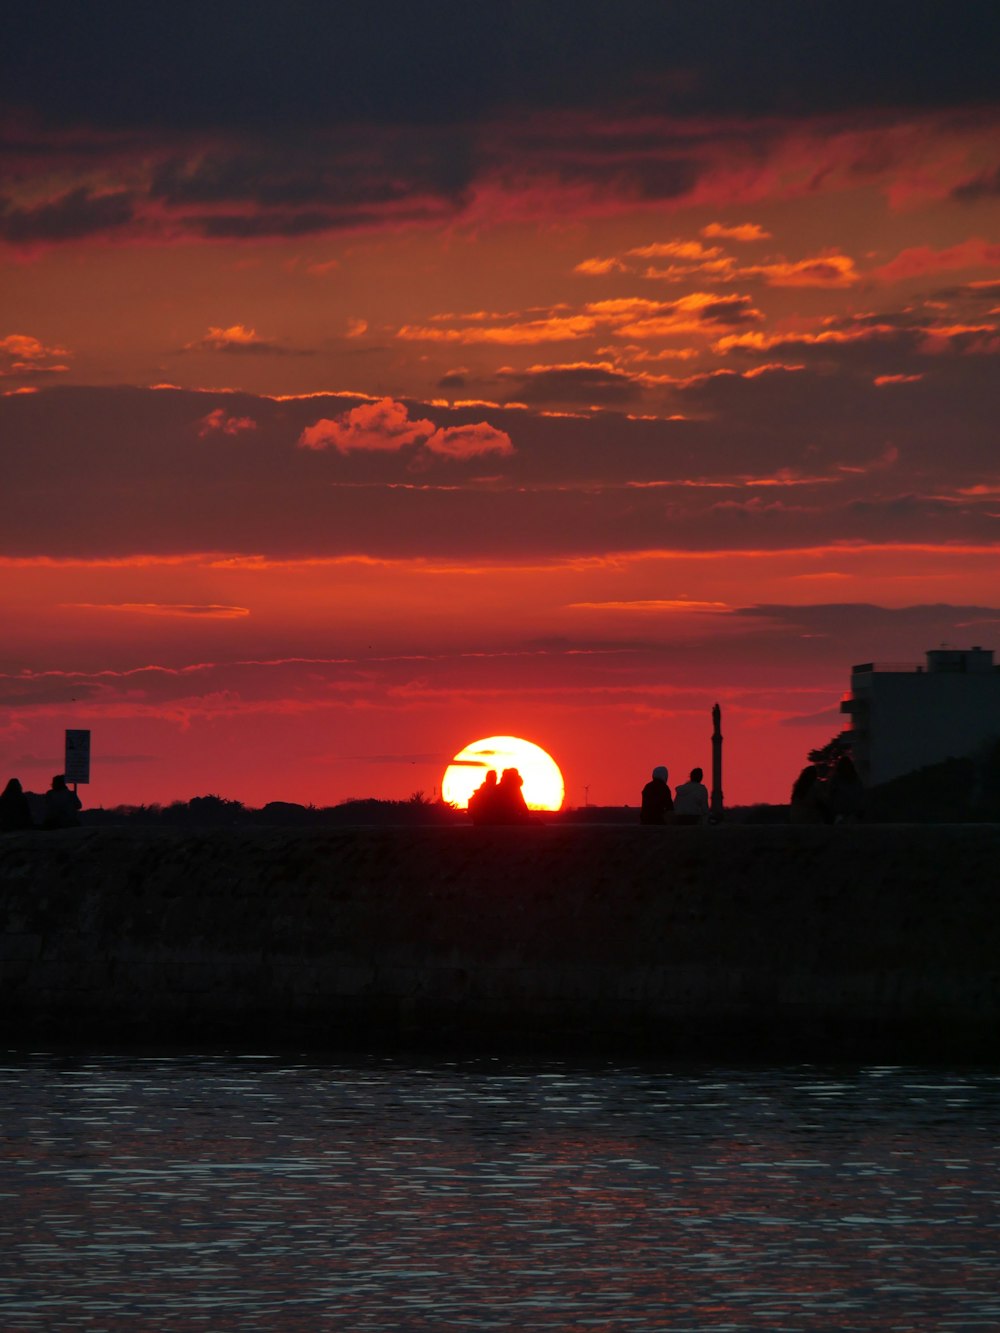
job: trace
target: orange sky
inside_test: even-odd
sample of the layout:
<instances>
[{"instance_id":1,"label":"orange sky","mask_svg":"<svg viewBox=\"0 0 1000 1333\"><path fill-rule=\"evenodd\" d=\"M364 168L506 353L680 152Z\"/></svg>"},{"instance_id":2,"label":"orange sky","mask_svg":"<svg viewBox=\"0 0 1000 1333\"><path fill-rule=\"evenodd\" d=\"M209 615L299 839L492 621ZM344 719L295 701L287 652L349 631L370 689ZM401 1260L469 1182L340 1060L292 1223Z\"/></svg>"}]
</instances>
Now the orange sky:
<instances>
[{"instance_id":1,"label":"orange sky","mask_svg":"<svg viewBox=\"0 0 1000 1333\"><path fill-rule=\"evenodd\" d=\"M746 8L730 10L743 39L708 47L647 7L626 10L614 42L586 4L569 48L550 49L537 19L516 7L507 46L458 18L447 51L405 10L374 53L359 29L335 34L344 80L334 88L318 78L317 34L262 5L236 56L209 77L190 46L212 49L213 15L173 53L179 100L161 78L171 33L103 23L56 31L27 17L9 73L2 145L0 387L0 616L0 770L39 790L61 766L63 729L89 726L95 755L88 804L165 801L213 792L254 804L433 793L450 756L480 735L518 734L547 748L564 770L568 804L635 802L652 765L666 763L675 781L710 761L711 704L723 705L727 800L783 800L808 751L841 729L837 707L854 661L917 659L939 643L1000 648L997 354L1000 348L1000 136L975 24L943 50L931 16L910 24L906 48L876 25L868 64L836 35L819 51L822 3L786 23L786 49L765 45ZM411 97L424 40L435 91ZM267 52L281 48L299 78L274 73ZM344 57L365 50L368 79ZM854 60L849 87L828 77Z\"/></svg>"}]
</instances>

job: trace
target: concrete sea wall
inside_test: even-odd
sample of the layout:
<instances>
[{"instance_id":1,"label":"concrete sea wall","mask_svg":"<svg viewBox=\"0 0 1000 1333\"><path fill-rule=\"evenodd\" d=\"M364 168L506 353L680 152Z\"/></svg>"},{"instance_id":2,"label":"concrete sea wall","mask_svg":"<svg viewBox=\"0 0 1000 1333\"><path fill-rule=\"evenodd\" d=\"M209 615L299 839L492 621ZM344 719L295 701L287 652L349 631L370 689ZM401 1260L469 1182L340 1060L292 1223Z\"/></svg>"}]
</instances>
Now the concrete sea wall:
<instances>
[{"instance_id":1,"label":"concrete sea wall","mask_svg":"<svg viewBox=\"0 0 1000 1333\"><path fill-rule=\"evenodd\" d=\"M6 1039L285 1042L336 1049L361 1042L434 1042L639 1051L675 1056L1000 1060L1000 826L731 827L727 828L560 827L170 832L110 828L0 836L0 1027Z\"/></svg>"}]
</instances>

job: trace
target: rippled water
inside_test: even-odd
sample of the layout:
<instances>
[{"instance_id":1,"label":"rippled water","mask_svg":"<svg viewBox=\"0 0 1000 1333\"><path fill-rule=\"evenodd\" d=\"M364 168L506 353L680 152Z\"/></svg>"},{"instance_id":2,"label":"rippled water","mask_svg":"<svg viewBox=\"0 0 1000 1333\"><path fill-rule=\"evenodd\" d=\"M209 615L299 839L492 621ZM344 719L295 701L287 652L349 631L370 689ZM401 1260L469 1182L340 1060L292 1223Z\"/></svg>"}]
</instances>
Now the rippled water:
<instances>
[{"instance_id":1,"label":"rippled water","mask_svg":"<svg viewBox=\"0 0 1000 1333\"><path fill-rule=\"evenodd\" d=\"M343 1063L265 1056L8 1054L0 1069L3 1090L0 1177L0 1308L4 1333L42 1329L728 1329L958 1330L1000 1327L1000 1073L899 1068L693 1068L472 1061L420 1064L383 1058Z\"/></svg>"}]
</instances>

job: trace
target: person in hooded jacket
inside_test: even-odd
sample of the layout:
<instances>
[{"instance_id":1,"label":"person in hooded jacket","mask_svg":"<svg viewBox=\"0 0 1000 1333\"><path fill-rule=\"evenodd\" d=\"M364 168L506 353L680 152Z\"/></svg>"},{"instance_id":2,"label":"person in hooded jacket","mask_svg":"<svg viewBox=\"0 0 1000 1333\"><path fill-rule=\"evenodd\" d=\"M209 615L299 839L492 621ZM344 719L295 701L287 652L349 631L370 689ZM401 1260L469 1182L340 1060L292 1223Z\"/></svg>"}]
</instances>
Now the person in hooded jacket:
<instances>
[{"instance_id":1,"label":"person in hooded jacket","mask_svg":"<svg viewBox=\"0 0 1000 1333\"><path fill-rule=\"evenodd\" d=\"M645 784L642 791L640 813L640 824L645 825L664 825L672 821L673 801L668 782L668 769L660 764L652 770L651 780Z\"/></svg>"},{"instance_id":2,"label":"person in hooded jacket","mask_svg":"<svg viewBox=\"0 0 1000 1333\"><path fill-rule=\"evenodd\" d=\"M33 823L29 803L18 778L11 778L0 795L0 831L18 831L33 828Z\"/></svg>"},{"instance_id":3,"label":"person in hooded jacket","mask_svg":"<svg viewBox=\"0 0 1000 1333\"><path fill-rule=\"evenodd\" d=\"M483 782L471 795L468 804L468 812L474 824L479 825L493 822L493 815L496 802L497 786L497 775L495 770L489 769L486 774Z\"/></svg>"}]
</instances>

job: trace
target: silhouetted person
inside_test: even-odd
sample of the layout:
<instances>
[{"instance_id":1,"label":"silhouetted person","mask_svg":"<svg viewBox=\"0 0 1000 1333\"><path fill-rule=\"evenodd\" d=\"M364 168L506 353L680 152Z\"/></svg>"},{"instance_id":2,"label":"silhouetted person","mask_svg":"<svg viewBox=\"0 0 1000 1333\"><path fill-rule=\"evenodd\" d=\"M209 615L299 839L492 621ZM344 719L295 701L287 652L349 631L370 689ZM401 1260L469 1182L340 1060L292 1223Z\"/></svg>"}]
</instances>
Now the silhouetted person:
<instances>
[{"instance_id":1,"label":"silhouetted person","mask_svg":"<svg viewBox=\"0 0 1000 1333\"><path fill-rule=\"evenodd\" d=\"M43 827L47 829L59 829L79 826L79 812L82 806L79 796L68 788L64 775L53 776L50 789L45 795L45 815Z\"/></svg>"},{"instance_id":2,"label":"silhouetted person","mask_svg":"<svg viewBox=\"0 0 1000 1333\"><path fill-rule=\"evenodd\" d=\"M832 775L827 784L826 799L830 815L834 823L857 823L862 819L865 801L865 793L861 779L851 758L843 754L837 761Z\"/></svg>"},{"instance_id":3,"label":"silhouetted person","mask_svg":"<svg viewBox=\"0 0 1000 1333\"><path fill-rule=\"evenodd\" d=\"M483 782L470 797L468 804L468 811L473 823L478 825L495 822L492 817L496 803L497 787L497 773L491 769L486 774Z\"/></svg>"},{"instance_id":4,"label":"silhouetted person","mask_svg":"<svg viewBox=\"0 0 1000 1333\"><path fill-rule=\"evenodd\" d=\"M707 789L703 783L703 771L699 766L691 770L689 781L678 785L674 793L673 801L674 823L685 825L707 824L709 816L709 798Z\"/></svg>"},{"instance_id":5,"label":"silhouetted person","mask_svg":"<svg viewBox=\"0 0 1000 1333\"><path fill-rule=\"evenodd\" d=\"M790 822L797 824L821 824L830 822L829 813L820 776L820 771L816 765L808 765L799 775L792 787L789 811Z\"/></svg>"},{"instance_id":6,"label":"silhouetted person","mask_svg":"<svg viewBox=\"0 0 1000 1333\"><path fill-rule=\"evenodd\" d=\"M29 803L18 778L11 778L0 795L0 831L18 831L34 827Z\"/></svg>"},{"instance_id":7,"label":"silhouetted person","mask_svg":"<svg viewBox=\"0 0 1000 1333\"><path fill-rule=\"evenodd\" d=\"M517 768L504 769L497 787L494 802L494 814L491 822L505 824L516 824L529 822L530 816L522 791L523 780Z\"/></svg>"},{"instance_id":8,"label":"silhouetted person","mask_svg":"<svg viewBox=\"0 0 1000 1333\"><path fill-rule=\"evenodd\" d=\"M668 769L663 765L653 768L651 780L645 784L642 791L640 813L640 824L645 825L664 825L670 822L673 809L673 801L668 782Z\"/></svg>"}]
</instances>

